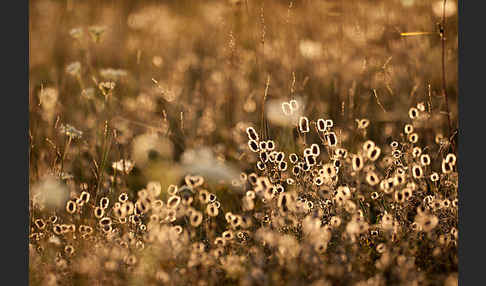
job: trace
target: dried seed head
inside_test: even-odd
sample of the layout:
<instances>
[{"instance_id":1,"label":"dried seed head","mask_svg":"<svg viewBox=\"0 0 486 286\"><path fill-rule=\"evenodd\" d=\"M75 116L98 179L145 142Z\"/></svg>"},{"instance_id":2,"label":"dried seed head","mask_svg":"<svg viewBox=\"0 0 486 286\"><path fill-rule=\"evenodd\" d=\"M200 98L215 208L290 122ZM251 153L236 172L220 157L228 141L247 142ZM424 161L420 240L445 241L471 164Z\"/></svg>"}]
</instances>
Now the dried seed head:
<instances>
[{"instance_id":1,"label":"dried seed head","mask_svg":"<svg viewBox=\"0 0 486 286\"><path fill-rule=\"evenodd\" d=\"M240 180L241 182L245 182L247 179L247 174L243 172L241 172L240 175Z\"/></svg>"},{"instance_id":2,"label":"dried seed head","mask_svg":"<svg viewBox=\"0 0 486 286\"><path fill-rule=\"evenodd\" d=\"M151 203L146 200L142 199L140 199L136 201L135 206L134 212L137 214L144 214L148 212L150 208L151 204ZM180 197L179 200L180 202Z\"/></svg>"},{"instance_id":3,"label":"dried seed head","mask_svg":"<svg viewBox=\"0 0 486 286\"><path fill-rule=\"evenodd\" d=\"M406 179L406 175L404 173L400 173L396 172L398 173L393 177L393 185L396 186L400 186L401 184L405 183Z\"/></svg>"},{"instance_id":4,"label":"dried seed head","mask_svg":"<svg viewBox=\"0 0 486 286\"><path fill-rule=\"evenodd\" d=\"M421 215L417 215L416 219L415 217L416 222L420 225L423 231L428 232L432 230L437 226L438 222L439 221L437 217L433 215L427 215L423 214Z\"/></svg>"},{"instance_id":5,"label":"dried seed head","mask_svg":"<svg viewBox=\"0 0 486 286\"><path fill-rule=\"evenodd\" d=\"M420 231L421 229L420 225L416 222L413 222L410 226L410 227L412 230L413 231Z\"/></svg>"},{"instance_id":6,"label":"dried seed head","mask_svg":"<svg viewBox=\"0 0 486 286\"><path fill-rule=\"evenodd\" d=\"M368 158L372 161L376 161L379 157L381 153L381 149L378 147L376 146L369 150L367 154Z\"/></svg>"},{"instance_id":7,"label":"dried seed head","mask_svg":"<svg viewBox=\"0 0 486 286\"><path fill-rule=\"evenodd\" d=\"M418 104L417 102L417 106L416 104L418 110L422 112L426 111L425 110L425 106L424 102L419 102Z\"/></svg>"},{"instance_id":8,"label":"dried seed head","mask_svg":"<svg viewBox=\"0 0 486 286\"><path fill-rule=\"evenodd\" d=\"M304 157L312 155L312 150L309 148L305 148L303 153Z\"/></svg>"},{"instance_id":9,"label":"dried seed head","mask_svg":"<svg viewBox=\"0 0 486 286\"><path fill-rule=\"evenodd\" d=\"M190 187L191 188L197 188L203 185L204 183L204 178L201 176L194 176L189 175L185 176L185 181L186 185Z\"/></svg>"},{"instance_id":10,"label":"dried seed head","mask_svg":"<svg viewBox=\"0 0 486 286\"><path fill-rule=\"evenodd\" d=\"M298 176L300 174L301 168L297 165L296 165L292 168L292 172L294 176Z\"/></svg>"},{"instance_id":11,"label":"dried seed head","mask_svg":"<svg viewBox=\"0 0 486 286\"><path fill-rule=\"evenodd\" d=\"M83 206L85 202L80 198L79 198L75 200L76 205L80 207L81 207Z\"/></svg>"},{"instance_id":12,"label":"dried seed head","mask_svg":"<svg viewBox=\"0 0 486 286\"><path fill-rule=\"evenodd\" d=\"M203 219L203 215L199 211L195 211L191 214L190 218L190 222L192 226L196 227L200 225Z\"/></svg>"},{"instance_id":13,"label":"dried seed head","mask_svg":"<svg viewBox=\"0 0 486 286\"><path fill-rule=\"evenodd\" d=\"M414 165L412 168L412 173L413 177L417 179L422 178L423 174L423 171L421 166L419 165Z\"/></svg>"},{"instance_id":14,"label":"dried seed head","mask_svg":"<svg viewBox=\"0 0 486 286\"><path fill-rule=\"evenodd\" d=\"M458 206L458 200L456 197L453 201L452 199L452 206L455 208L459 207Z\"/></svg>"},{"instance_id":15,"label":"dried seed head","mask_svg":"<svg viewBox=\"0 0 486 286\"><path fill-rule=\"evenodd\" d=\"M377 192L372 192L371 194L371 198L374 200L378 199L379 195Z\"/></svg>"},{"instance_id":16,"label":"dried seed head","mask_svg":"<svg viewBox=\"0 0 486 286\"><path fill-rule=\"evenodd\" d=\"M132 201L127 201L121 205L120 208L124 214L123 216L126 215L130 215L134 213L135 206ZM154 203L157 201L155 201L151 204L157 206L158 203ZM159 202L161 202L160 199Z\"/></svg>"},{"instance_id":17,"label":"dried seed head","mask_svg":"<svg viewBox=\"0 0 486 286\"><path fill-rule=\"evenodd\" d=\"M335 166L333 164L327 163L325 164L324 164L322 169L319 170L319 174L325 177L326 178L332 178L336 175L337 171Z\"/></svg>"},{"instance_id":18,"label":"dried seed head","mask_svg":"<svg viewBox=\"0 0 486 286\"><path fill-rule=\"evenodd\" d=\"M414 147L412 150L412 154L414 158L416 158L420 156L422 152L422 149L419 147Z\"/></svg>"},{"instance_id":19,"label":"dried seed head","mask_svg":"<svg viewBox=\"0 0 486 286\"><path fill-rule=\"evenodd\" d=\"M229 240L233 239L234 237L233 232L230 230L226 230L228 231L224 231L222 234L222 238L228 241Z\"/></svg>"},{"instance_id":20,"label":"dried seed head","mask_svg":"<svg viewBox=\"0 0 486 286\"><path fill-rule=\"evenodd\" d=\"M215 202L217 198L215 194L211 193L209 193L208 200L210 202Z\"/></svg>"},{"instance_id":21,"label":"dried seed head","mask_svg":"<svg viewBox=\"0 0 486 286\"><path fill-rule=\"evenodd\" d=\"M409 142L413 143L417 143L419 138L418 134L416 133L411 133L408 138L409 140Z\"/></svg>"},{"instance_id":22,"label":"dried seed head","mask_svg":"<svg viewBox=\"0 0 486 286\"><path fill-rule=\"evenodd\" d=\"M451 205L451 203L449 199L444 199L442 202L442 206L445 208L449 208Z\"/></svg>"},{"instance_id":23,"label":"dried seed head","mask_svg":"<svg viewBox=\"0 0 486 286\"><path fill-rule=\"evenodd\" d=\"M323 119L318 119L317 121L317 125L318 131L323 132L325 132L327 129L326 121Z\"/></svg>"},{"instance_id":24,"label":"dried seed head","mask_svg":"<svg viewBox=\"0 0 486 286\"><path fill-rule=\"evenodd\" d=\"M294 111L298 110L299 106L298 102L295 100L290 100L289 103L292 110L293 111Z\"/></svg>"},{"instance_id":25,"label":"dried seed head","mask_svg":"<svg viewBox=\"0 0 486 286\"><path fill-rule=\"evenodd\" d=\"M310 148L311 149L311 153L315 156L319 156L320 154L320 149L318 144L312 144Z\"/></svg>"},{"instance_id":26,"label":"dried seed head","mask_svg":"<svg viewBox=\"0 0 486 286\"><path fill-rule=\"evenodd\" d=\"M326 126L328 129L333 127L334 125L334 123L332 119L327 119L326 122Z\"/></svg>"},{"instance_id":27,"label":"dried seed head","mask_svg":"<svg viewBox=\"0 0 486 286\"><path fill-rule=\"evenodd\" d=\"M209 192L206 190L200 190L198 196L200 202L203 203L208 203L209 201Z\"/></svg>"},{"instance_id":28,"label":"dried seed head","mask_svg":"<svg viewBox=\"0 0 486 286\"><path fill-rule=\"evenodd\" d=\"M317 163L316 158L316 157L312 155L309 155L305 157L305 161L308 166L313 166Z\"/></svg>"},{"instance_id":29,"label":"dried seed head","mask_svg":"<svg viewBox=\"0 0 486 286\"><path fill-rule=\"evenodd\" d=\"M448 174L452 172L453 170L453 165L445 160L443 160L442 163L442 171L444 174Z\"/></svg>"},{"instance_id":30,"label":"dried seed head","mask_svg":"<svg viewBox=\"0 0 486 286\"><path fill-rule=\"evenodd\" d=\"M376 173L372 171L369 171L366 176L366 180L369 185L373 186L379 183L380 181Z\"/></svg>"},{"instance_id":31,"label":"dried seed head","mask_svg":"<svg viewBox=\"0 0 486 286\"><path fill-rule=\"evenodd\" d=\"M181 200L182 199L178 196L174 195L168 198L170 199L167 200L167 204L166 204L168 208L173 209L177 208Z\"/></svg>"},{"instance_id":32,"label":"dried seed head","mask_svg":"<svg viewBox=\"0 0 486 286\"><path fill-rule=\"evenodd\" d=\"M230 212L226 212L225 214L225 218L228 223L230 223L233 217L233 214Z\"/></svg>"},{"instance_id":33,"label":"dried seed head","mask_svg":"<svg viewBox=\"0 0 486 286\"><path fill-rule=\"evenodd\" d=\"M127 201L128 199L128 194L124 192L120 194L118 198L119 202L123 203Z\"/></svg>"},{"instance_id":34,"label":"dried seed head","mask_svg":"<svg viewBox=\"0 0 486 286\"><path fill-rule=\"evenodd\" d=\"M250 190L246 192L246 196L250 198L250 199L254 199L256 195L254 191Z\"/></svg>"},{"instance_id":35,"label":"dried seed head","mask_svg":"<svg viewBox=\"0 0 486 286\"><path fill-rule=\"evenodd\" d=\"M267 142L265 141L260 141L259 144L259 149L264 151L267 150Z\"/></svg>"},{"instance_id":36,"label":"dried seed head","mask_svg":"<svg viewBox=\"0 0 486 286\"><path fill-rule=\"evenodd\" d=\"M446 162L452 165L455 165L456 163L456 158L455 154L451 153L447 154L447 155L445 159Z\"/></svg>"},{"instance_id":37,"label":"dried seed head","mask_svg":"<svg viewBox=\"0 0 486 286\"><path fill-rule=\"evenodd\" d=\"M104 213L104 209L100 207L95 207L94 212L94 214L96 218L100 218L103 217Z\"/></svg>"},{"instance_id":38,"label":"dried seed head","mask_svg":"<svg viewBox=\"0 0 486 286\"><path fill-rule=\"evenodd\" d=\"M175 195L178 191L178 187L179 186L175 185L172 184L168 186L167 193L172 196L173 195Z\"/></svg>"},{"instance_id":39,"label":"dried seed head","mask_svg":"<svg viewBox=\"0 0 486 286\"><path fill-rule=\"evenodd\" d=\"M217 237L214 242L214 243L217 247L219 247L217 246L222 247L226 245L226 240L221 237Z\"/></svg>"},{"instance_id":40,"label":"dried seed head","mask_svg":"<svg viewBox=\"0 0 486 286\"><path fill-rule=\"evenodd\" d=\"M76 211L76 203L73 201L71 200L66 203L66 211L70 214L74 214Z\"/></svg>"},{"instance_id":41,"label":"dried seed head","mask_svg":"<svg viewBox=\"0 0 486 286\"><path fill-rule=\"evenodd\" d=\"M90 194L86 191L83 191L80 196L80 199L84 201L84 203L88 203L90 198Z\"/></svg>"},{"instance_id":42,"label":"dried seed head","mask_svg":"<svg viewBox=\"0 0 486 286\"><path fill-rule=\"evenodd\" d=\"M363 161L362 156L358 154L359 155L354 155L352 158L352 167L354 171L358 171L362 169L363 167Z\"/></svg>"},{"instance_id":43,"label":"dried seed head","mask_svg":"<svg viewBox=\"0 0 486 286\"><path fill-rule=\"evenodd\" d=\"M121 203L119 202L115 202L114 207L113 205L113 209L117 209L121 208Z\"/></svg>"},{"instance_id":44,"label":"dried seed head","mask_svg":"<svg viewBox=\"0 0 486 286\"><path fill-rule=\"evenodd\" d=\"M406 188L402 190L403 194L405 200L409 200L412 196L413 195L413 191L411 189L407 188Z\"/></svg>"},{"instance_id":45,"label":"dried seed head","mask_svg":"<svg viewBox=\"0 0 486 286\"><path fill-rule=\"evenodd\" d=\"M258 141L259 139L258 135L254 128L252 127L248 127L246 130L247 135L250 140Z\"/></svg>"},{"instance_id":46,"label":"dried seed head","mask_svg":"<svg viewBox=\"0 0 486 286\"><path fill-rule=\"evenodd\" d=\"M37 219L36 219L34 223L35 223L36 227L40 230L43 230L45 228L46 224L43 219L39 219L41 218Z\"/></svg>"},{"instance_id":47,"label":"dried seed head","mask_svg":"<svg viewBox=\"0 0 486 286\"><path fill-rule=\"evenodd\" d=\"M302 133L308 133L310 131L308 118L304 116L303 116L299 118L299 131Z\"/></svg>"},{"instance_id":48,"label":"dried seed head","mask_svg":"<svg viewBox=\"0 0 486 286\"><path fill-rule=\"evenodd\" d=\"M404 133L408 135L409 134L411 134L414 130L413 125L409 124L406 124L404 127Z\"/></svg>"},{"instance_id":49,"label":"dried seed head","mask_svg":"<svg viewBox=\"0 0 486 286\"><path fill-rule=\"evenodd\" d=\"M242 217L239 215L234 215L231 221L231 225L234 229L235 228L239 227L242 223ZM223 236L224 238L224 235Z\"/></svg>"},{"instance_id":50,"label":"dried seed head","mask_svg":"<svg viewBox=\"0 0 486 286\"><path fill-rule=\"evenodd\" d=\"M251 185L255 186L256 185L258 181L258 176L254 173L250 173L252 174L248 175L248 181L249 181Z\"/></svg>"},{"instance_id":51,"label":"dried seed head","mask_svg":"<svg viewBox=\"0 0 486 286\"><path fill-rule=\"evenodd\" d=\"M206 211L208 215L212 217L216 217L219 213L219 210L214 203L212 204L208 204L206 208Z\"/></svg>"},{"instance_id":52,"label":"dried seed head","mask_svg":"<svg viewBox=\"0 0 486 286\"><path fill-rule=\"evenodd\" d=\"M331 147L333 147L337 145L337 138L335 133L334 132L330 132L325 135L325 136L327 140L327 144Z\"/></svg>"},{"instance_id":53,"label":"dried seed head","mask_svg":"<svg viewBox=\"0 0 486 286\"><path fill-rule=\"evenodd\" d=\"M378 253L384 253L386 250L386 245L383 243L381 243L377 245L376 249Z\"/></svg>"},{"instance_id":54,"label":"dried seed head","mask_svg":"<svg viewBox=\"0 0 486 286\"><path fill-rule=\"evenodd\" d=\"M297 154L293 153L292 152L289 156L290 162L293 164L297 163L298 159L298 158Z\"/></svg>"},{"instance_id":55,"label":"dried seed head","mask_svg":"<svg viewBox=\"0 0 486 286\"><path fill-rule=\"evenodd\" d=\"M111 225L112 223L112 219L108 217L105 217L99 220L99 225L103 227L107 225Z\"/></svg>"},{"instance_id":56,"label":"dried seed head","mask_svg":"<svg viewBox=\"0 0 486 286\"><path fill-rule=\"evenodd\" d=\"M395 196L394 194L395 201L399 202L401 203L405 201L405 197L402 191L401 190L397 190L396 192L395 190Z\"/></svg>"},{"instance_id":57,"label":"dried seed head","mask_svg":"<svg viewBox=\"0 0 486 286\"><path fill-rule=\"evenodd\" d=\"M283 102L282 105L282 110L284 114L288 116L291 115L292 111L292 109L290 103L286 102Z\"/></svg>"},{"instance_id":58,"label":"dried seed head","mask_svg":"<svg viewBox=\"0 0 486 286\"><path fill-rule=\"evenodd\" d=\"M334 217L331 217L330 221L330 225L334 228L336 228L340 226L342 221L340 217L336 216L332 216Z\"/></svg>"},{"instance_id":59,"label":"dried seed head","mask_svg":"<svg viewBox=\"0 0 486 286\"><path fill-rule=\"evenodd\" d=\"M362 146L363 150L367 153L371 150L376 146L374 142L372 140L368 140L364 142Z\"/></svg>"},{"instance_id":60,"label":"dried seed head","mask_svg":"<svg viewBox=\"0 0 486 286\"><path fill-rule=\"evenodd\" d=\"M304 205L307 210L309 210L313 209L314 205L315 204L311 201L309 200L305 202L305 205Z\"/></svg>"},{"instance_id":61,"label":"dried seed head","mask_svg":"<svg viewBox=\"0 0 486 286\"><path fill-rule=\"evenodd\" d=\"M272 151L275 149L275 142L272 140L267 140L266 146L267 150Z\"/></svg>"},{"instance_id":62,"label":"dried seed head","mask_svg":"<svg viewBox=\"0 0 486 286\"><path fill-rule=\"evenodd\" d=\"M433 172L430 176L431 181L436 182L439 180L439 174L437 172Z\"/></svg>"},{"instance_id":63,"label":"dried seed head","mask_svg":"<svg viewBox=\"0 0 486 286\"><path fill-rule=\"evenodd\" d=\"M427 154L422 154L420 157L420 161L423 166L427 166L430 165L431 161L430 156Z\"/></svg>"},{"instance_id":64,"label":"dried seed head","mask_svg":"<svg viewBox=\"0 0 486 286\"><path fill-rule=\"evenodd\" d=\"M192 204L193 200L194 200L192 196L188 195L187 196L183 196L181 200L182 204L186 206L190 206Z\"/></svg>"},{"instance_id":65,"label":"dried seed head","mask_svg":"<svg viewBox=\"0 0 486 286\"><path fill-rule=\"evenodd\" d=\"M417 119L419 114L419 110L417 108L413 107L409 109L409 116L412 120Z\"/></svg>"},{"instance_id":66,"label":"dried seed head","mask_svg":"<svg viewBox=\"0 0 486 286\"><path fill-rule=\"evenodd\" d=\"M360 129L365 129L369 126L370 122L368 119L357 119L358 127Z\"/></svg>"},{"instance_id":67,"label":"dried seed head","mask_svg":"<svg viewBox=\"0 0 486 286\"><path fill-rule=\"evenodd\" d=\"M265 165L262 161L257 161L256 167L257 165L258 170L262 171L264 170L266 166Z\"/></svg>"},{"instance_id":68,"label":"dried seed head","mask_svg":"<svg viewBox=\"0 0 486 286\"><path fill-rule=\"evenodd\" d=\"M182 226L178 225L177 225L173 227L173 229L177 234L181 234L183 231L183 230Z\"/></svg>"},{"instance_id":69,"label":"dried seed head","mask_svg":"<svg viewBox=\"0 0 486 286\"><path fill-rule=\"evenodd\" d=\"M109 203L109 199L106 197L104 197L100 199L100 203L99 203L101 208L104 209L106 209L108 207Z\"/></svg>"},{"instance_id":70,"label":"dried seed head","mask_svg":"<svg viewBox=\"0 0 486 286\"><path fill-rule=\"evenodd\" d=\"M54 224L53 227L53 232L58 235L62 234L63 233L63 229L62 229L61 225L57 224Z\"/></svg>"},{"instance_id":71,"label":"dried seed head","mask_svg":"<svg viewBox=\"0 0 486 286\"><path fill-rule=\"evenodd\" d=\"M55 224L57 222L58 218L58 217L54 215L50 217L49 216L49 221L53 224Z\"/></svg>"},{"instance_id":72,"label":"dried seed head","mask_svg":"<svg viewBox=\"0 0 486 286\"><path fill-rule=\"evenodd\" d=\"M346 149L342 148L339 148L335 149L335 155L339 158L346 158L348 153Z\"/></svg>"},{"instance_id":73,"label":"dried seed head","mask_svg":"<svg viewBox=\"0 0 486 286\"><path fill-rule=\"evenodd\" d=\"M257 141L253 140L249 140L248 143L248 144L250 151L254 152L258 152L259 150L259 145ZM264 142L259 142L262 143Z\"/></svg>"},{"instance_id":74,"label":"dried seed head","mask_svg":"<svg viewBox=\"0 0 486 286\"><path fill-rule=\"evenodd\" d=\"M68 256L72 256L73 255L75 250L73 246L71 245L66 245L64 249L64 251Z\"/></svg>"},{"instance_id":75,"label":"dried seed head","mask_svg":"<svg viewBox=\"0 0 486 286\"><path fill-rule=\"evenodd\" d=\"M438 133L437 135L436 133L435 139L435 143L440 145L443 141L444 139L444 135L440 133Z\"/></svg>"},{"instance_id":76,"label":"dried seed head","mask_svg":"<svg viewBox=\"0 0 486 286\"><path fill-rule=\"evenodd\" d=\"M337 159L334 159L333 162L333 164L336 169L336 172L340 166L341 168L341 161Z\"/></svg>"}]
</instances>

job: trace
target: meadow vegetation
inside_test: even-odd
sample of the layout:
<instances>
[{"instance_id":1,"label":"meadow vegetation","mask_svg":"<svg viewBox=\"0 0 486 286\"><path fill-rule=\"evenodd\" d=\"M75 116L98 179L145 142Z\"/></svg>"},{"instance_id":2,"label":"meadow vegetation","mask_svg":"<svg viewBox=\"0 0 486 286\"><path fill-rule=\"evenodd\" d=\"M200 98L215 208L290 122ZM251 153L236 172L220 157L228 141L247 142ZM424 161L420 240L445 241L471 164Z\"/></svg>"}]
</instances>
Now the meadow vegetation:
<instances>
[{"instance_id":1,"label":"meadow vegetation","mask_svg":"<svg viewBox=\"0 0 486 286\"><path fill-rule=\"evenodd\" d=\"M33 285L458 285L458 177L456 151L458 142L457 105L457 3L451 0L281 1L77 1L31 0L29 10L30 37L29 72L29 284Z\"/></svg>"}]
</instances>

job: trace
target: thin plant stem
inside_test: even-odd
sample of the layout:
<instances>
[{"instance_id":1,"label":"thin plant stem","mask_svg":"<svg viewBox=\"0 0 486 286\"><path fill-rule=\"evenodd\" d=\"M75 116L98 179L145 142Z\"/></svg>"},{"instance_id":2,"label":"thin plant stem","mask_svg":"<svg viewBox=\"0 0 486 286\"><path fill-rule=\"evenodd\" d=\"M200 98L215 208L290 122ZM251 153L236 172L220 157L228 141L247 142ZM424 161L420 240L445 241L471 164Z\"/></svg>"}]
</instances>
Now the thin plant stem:
<instances>
[{"instance_id":1,"label":"thin plant stem","mask_svg":"<svg viewBox=\"0 0 486 286\"><path fill-rule=\"evenodd\" d=\"M72 136L68 136L67 142L64 149L61 160L61 165L60 172L62 173L64 169L63 170L64 166L64 163L65 157L67 153L70 146L72 140Z\"/></svg>"},{"instance_id":2,"label":"thin plant stem","mask_svg":"<svg viewBox=\"0 0 486 286\"><path fill-rule=\"evenodd\" d=\"M448 0L444 0L443 3L442 16L442 20L440 32L442 47L442 89L443 95L445 99L446 111L448 127L448 135L451 136L452 132L452 126L450 116L450 112L449 107L448 98L446 90L446 83L445 62L445 23L446 25L445 16L445 11L446 1Z\"/></svg>"}]
</instances>

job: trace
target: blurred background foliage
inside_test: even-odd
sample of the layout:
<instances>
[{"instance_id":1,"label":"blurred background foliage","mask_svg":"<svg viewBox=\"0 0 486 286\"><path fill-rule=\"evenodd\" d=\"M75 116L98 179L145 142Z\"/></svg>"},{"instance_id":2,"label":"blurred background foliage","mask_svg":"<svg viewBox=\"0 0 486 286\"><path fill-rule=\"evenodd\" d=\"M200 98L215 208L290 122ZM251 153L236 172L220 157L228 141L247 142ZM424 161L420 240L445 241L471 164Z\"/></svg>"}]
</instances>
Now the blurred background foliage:
<instances>
[{"instance_id":1,"label":"blurred background foliage","mask_svg":"<svg viewBox=\"0 0 486 286\"><path fill-rule=\"evenodd\" d=\"M135 170L127 180L133 188L144 185L149 178L173 177L167 170L176 173L184 151L208 146L215 161L234 164L236 169L244 170L253 166L255 160L244 155L247 150L244 129L251 124L260 130L265 89L269 79L267 102L299 98L305 105L304 114L313 119L320 117L333 119L347 148L353 149L353 140L345 140L356 127L355 119L368 118L372 123L366 135L379 143L398 137L408 116L408 108L425 101L432 115L426 122L421 140L431 142L439 129L447 135L444 100L442 93L441 39L439 33L443 1L391 0L344 1L340 0L305 1L76 1L30 0L29 14L30 36L29 72L30 84L29 104L31 145L31 182L40 177L43 171L52 167L66 148L66 138L57 132L60 124L69 124L83 132L82 138L70 144L63 170L74 174L74 181L97 182L92 164L102 162L108 145L107 163L123 159L135 160ZM457 128L457 3L447 0L445 34L446 84L453 126ZM268 134L283 146L292 141L290 132L268 121ZM158 139L135 145L138 137L156 133ZM107 82L116 83L111 91L99 85ZM404 36L409 32L422 32L418 35ZM428 133L427 127L436 131Z\"/></svg>"}]
</instances>

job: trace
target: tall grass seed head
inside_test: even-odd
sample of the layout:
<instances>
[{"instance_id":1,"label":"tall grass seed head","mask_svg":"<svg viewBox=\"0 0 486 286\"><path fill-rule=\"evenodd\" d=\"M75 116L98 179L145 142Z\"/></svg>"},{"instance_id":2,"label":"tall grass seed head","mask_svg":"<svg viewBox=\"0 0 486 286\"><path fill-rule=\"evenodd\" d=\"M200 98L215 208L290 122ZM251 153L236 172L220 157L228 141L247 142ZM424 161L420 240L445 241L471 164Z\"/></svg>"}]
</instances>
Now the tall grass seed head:
<instances>
[{"instance_id":1,"label":"tall grass seed head","mask_svg":"<svg viewBox=\"0 0 486 286\"><path fill-rule=\"evenodd\" d=\"M307 117L303 116L302 115L299 119L299 131L302 133L308 133L310 130L309 125L309 121Z\"/></svg>"}]
</instances>

